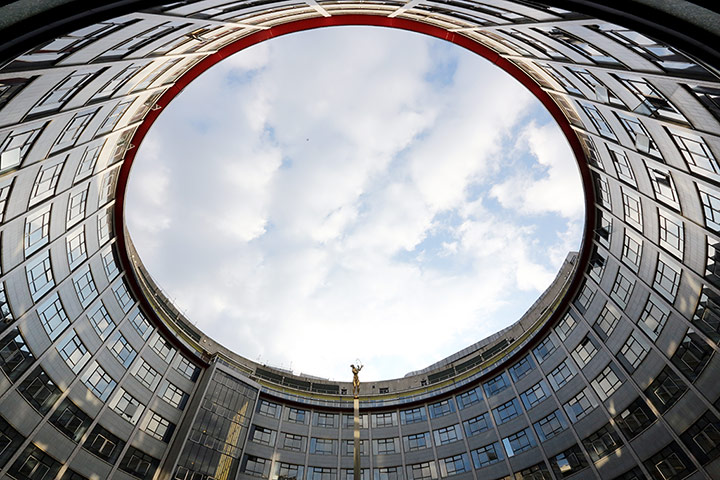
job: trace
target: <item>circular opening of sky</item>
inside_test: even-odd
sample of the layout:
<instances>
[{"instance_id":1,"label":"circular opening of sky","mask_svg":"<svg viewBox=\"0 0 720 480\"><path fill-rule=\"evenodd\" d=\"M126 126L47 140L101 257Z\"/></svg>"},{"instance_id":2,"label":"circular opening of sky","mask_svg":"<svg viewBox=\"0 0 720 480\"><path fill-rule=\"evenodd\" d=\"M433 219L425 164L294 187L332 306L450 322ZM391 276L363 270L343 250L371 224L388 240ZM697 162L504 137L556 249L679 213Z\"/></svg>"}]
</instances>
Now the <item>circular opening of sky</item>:
<instances>
[{"instance_id":1,"label":"circular opening of sky","mask_svg":"<svg viewBox=\"0 0 720 480\"><path fill-rule=\"evenodd\" d=\"M481 57L445 41L403 31L373 27L334 27L292 34L255 45L218 64L189 85L156 121L138 152L128 186L126 213L129 232L144 264L169 297L205 333L243 356L274 366L335 379L347 379L349 362L361 357L366 378L393 378L429 365L515 322L554 278L568 252L580 246L584 207L580 177L571 151L559 128L541 104L513 78Z\"/></svg>"}]
</instances>

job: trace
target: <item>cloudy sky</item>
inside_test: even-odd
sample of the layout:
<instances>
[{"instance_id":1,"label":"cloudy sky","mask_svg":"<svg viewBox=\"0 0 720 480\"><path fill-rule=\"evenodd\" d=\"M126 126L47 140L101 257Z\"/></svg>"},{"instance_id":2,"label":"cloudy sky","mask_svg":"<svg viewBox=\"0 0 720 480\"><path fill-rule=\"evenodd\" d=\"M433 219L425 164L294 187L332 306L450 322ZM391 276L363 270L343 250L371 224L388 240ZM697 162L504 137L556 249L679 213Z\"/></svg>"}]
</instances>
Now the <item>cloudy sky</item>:
<instances>
[{"instance_id":1,"label":"cloudy sky","mask_svg":"<svg viewBox=\"0 0 720 480\"><path fill-rule=\"evenodd\" d=\"M127 199L127 222L134 242L151 274L187 316L214 339L248 358L282 368L338 380L350 380L348 365L359 358L365 365L364 380L396 377L431 364L516 321L553 279L567 253L579 247L583 221L583 199L578 172L563 136L540 104L512 78L478 56L446 42L411 33L372 27L334 27L276 38L239 53L209 70L182 93L161 115L140 148L132 171Z\"/></svg>"}]
</instances>

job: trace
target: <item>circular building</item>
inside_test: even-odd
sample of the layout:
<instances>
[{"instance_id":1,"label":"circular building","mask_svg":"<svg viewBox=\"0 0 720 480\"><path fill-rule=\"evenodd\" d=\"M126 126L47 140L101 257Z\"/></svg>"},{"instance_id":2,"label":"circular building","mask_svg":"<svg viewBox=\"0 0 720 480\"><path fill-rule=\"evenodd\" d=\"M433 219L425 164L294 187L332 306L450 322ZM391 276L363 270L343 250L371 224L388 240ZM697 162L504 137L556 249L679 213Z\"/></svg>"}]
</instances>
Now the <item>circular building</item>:
<instances>
[{"instance_id":1,"label":"circular building","mask_svg":"<svg viewBox=\"0 0 720 480\"><path fill-rule=\"evenodd\" d=\"M720 361L715 357L720 339L720 278L716 272L716 246L720 239L720 88L717 13L686 1L662 7L629 0L622 11L591 2L504 0L394 0L117 1L87 9L81 2L64 0L40 5L24 0L0 8L0 221L0 477L18 480L140 479L207 480L249 479L354 480L353 382L333 382L261 365L224 348L192 325L164 296L145 269L125 229L123 209L126 184L137 147L156 118L185 85L226 56L275 36L333 25L369 25L405 29L451 41L491 60L528 88L555 118L573 148L585 186L586 226L580 253L569 255L555 281L522 318L509 327L433 365L402 378L359 384L359 480L604 479L720 479Z\"/></svg>"}]
</instances>

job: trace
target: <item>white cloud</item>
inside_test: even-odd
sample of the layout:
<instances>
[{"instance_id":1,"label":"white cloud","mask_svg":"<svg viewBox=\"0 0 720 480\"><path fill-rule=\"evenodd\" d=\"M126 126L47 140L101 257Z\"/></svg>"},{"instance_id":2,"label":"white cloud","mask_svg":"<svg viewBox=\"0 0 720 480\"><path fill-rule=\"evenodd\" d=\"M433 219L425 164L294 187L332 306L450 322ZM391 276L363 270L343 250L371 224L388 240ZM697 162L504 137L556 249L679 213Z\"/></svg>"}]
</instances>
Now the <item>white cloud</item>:
<instances>
[{"instance_id":1,"label":"white cloud","mask_svg":"<svg viewBox=\"0 0 720 480\"><path fill-rule=\"evenodd\" d=\"M547 191L569 180L567 152L556 126L531 122L540 118L529 94L495 67L471 54L407 32L365 28L342 28L296 34L250 48L207 72L168 108L141 147L131 180L127 207L129 228L146 266L194 322L220 342L243 355L310 374L346 378L349 363L360 357L366 364L364 379L397 376L426 366L514 322L552 278L568 250L578 243L578 209L563 197ZM531 173L518 173L518 156L538 158ZM562 225L562 232L545 231L545 216ZM522 140L515 142L511 134L520 127Z\"/></svg>"}]
</instances>

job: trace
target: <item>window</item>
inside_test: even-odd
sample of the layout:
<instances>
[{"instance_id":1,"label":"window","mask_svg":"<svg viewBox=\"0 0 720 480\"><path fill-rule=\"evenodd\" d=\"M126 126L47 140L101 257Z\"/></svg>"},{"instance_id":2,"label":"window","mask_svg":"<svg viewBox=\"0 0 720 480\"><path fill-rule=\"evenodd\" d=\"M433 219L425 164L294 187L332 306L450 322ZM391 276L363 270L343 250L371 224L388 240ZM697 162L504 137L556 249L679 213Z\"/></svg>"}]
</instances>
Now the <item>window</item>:
<instances>
[{"instance_id":1,"label":"window","mask_svg":"<svg viewBox=\"0 0 720 480\"><path fill-rule=\"evenodd\" d=\"M588 392L588 387L583 390L563 405L565 411L569 418L571 423L573 423L582 418L598 405L595 400Z\"/></svg>"},{"instance_id":2,"label":"window","mask_svg":"<svg viewBox=\"0 0 720 480\"><path fill-rule=\"evenodd\" d=\"M88 389L99 398L103 402L107 401L107 400L117 384L112 378L97 362L93 361L90 366L82 376L81 379Z\"/></svg>"},{"instance_id":3,"label":"window","mask_svg":"<svg viewBox=\"0 0 720 480\"><path fill-rule=\"evenodd\" d=\"M518 416L522 413L519 402L518 402L517 398L513 398L513 399L498 407L492 410L493 415L497 424L502 424Z\"/></svg>"},{"instance_id":4,"label":"window","mask_svg":"<svg viewBox=\"0 0 720 480\"><path fill-rule=\"evenodd\" d=\"M702 138L698 136L680 129L667 129L683 157L687 163L690 170L698 174L715 178L720 172L720 167L712 152Z\"/></svg>"},{"instance_id":5,"label":"window","mask_svg":"<svg viewBox=\"0 0 720 480\"><path fill-rule=\"evenodd\" d=\"M657 200L679 211L680 210L680 206L676 189L674 182L670 173L668 170L662 170L654 168L648 166L647 168L653 189L654 195Z\"/></svg>"},{"instance_id":6,"label":"window","mask_svg":"<svg viewBox=\"0 0 720 480\"><path fill-rule=\"evenodd\" d=\"M606 247L609 248L612 238L612 217L606 212L600 209L596 210L596 227L594 236L597 242Z\"/></svg>"},{"instance_id":7,"label":"window","mask_svg":"<svg viewBox=\"0 0 720 480\"><path fill-rule=\"evenodd\" d=\"M639 268L642 254L642 249L643 243L641 237L636 236L631 230L625 228L625 233L623 243L622 261L634 271L637 272Z\"/></svg>"},{"instance_id":8,"label":"window","mask_svg":"<svg viewBox=\"0 0 720 480\"><path fill-rule=\"evenodd\" d=\"M688 58L669 47L639 33L613 24L599 24L590 27L604 34L627 47L651 61L666 71L684 75L706 77L708 74L706 70L692 62Z\"/></svg>"},{"instance_id":9,"label":"window","mask_svg":"<svg viewBox=\"0 0 720 480\"><path fill-rule=\"evenodd\" d=\"M530 355L528 354L509 368L510 375L515 382L519 380L529 373L534 367L534 363Z\"/></svg>"},{"instance_id":10,"label":"window","mask_svg":"<svg viewBox=\"0 0 720 480\"><path fill-rule=\"evenodd\" d=\"M656 420L654 413L641 398L637 398L624 410L614 418L616 424L626 438L631 439L635 437Z\"/></svg>"},{"instance_id":11,"label":"window","mask_svg":"<svg viewBox=\"0 0 720 480\"><path fill-rule=\"evenodd\" d=\"M118 169L114 169L105 173L102 178L99 195L99 206L103 205L103 204L112 199L113 195L114 195L117 178Z\"/></svg>"},{"instance_id":12,"label":"window","mask_svg":"<svg viewBox=\"0 0 720 480\"><path fill-rule=\"evenodd\" d=\"M685 478L696 469L691 461L675 442L671 442L670 444L648 459L643 462L653 480L676 480Z\"/></svg>"},{"instance_id":13,"label":"window","mask_svg":"<svg viewBox=\"0 0 720 480\"><path fill-rule=\"evenodd\" d=\"M267 416L275 418L279 418L281 411L281 406L275 403L270 402L266 400L260 400L258 407L258 413Z\"/></svg>"},{"instance_id":14,"label":"window","mask_svg":"<svg viewBox=\"0 0 720 480\"><path fill-rule=\"evenodd\" d=\"M624 275L619 270L609 296L623 309L627 306L634 284Z\"/></svg>"},{"instance_id":15,"label":"window","mask_svg":"<svg viewBox=\"0 0 720 480\"><path fill-rule=\"evenodd\" d=\"M68 256L68 263L71 270L75 269L78 266L87 258L87 254L84 225L70 233L66 235L66 245Z\"/></svg>"},{"instance_id":16,"label":"window","mask_svg":"<svg viewBox=\"0 0 720 480\"><path fill-rule=\"evenodd\" d=\"M573 67L569 67L569 69L588 89L591 93L591 95L584 95L589 99L603 103L616 105L624 108L624 103L602 82L592 73L585 68Z\"/></svg>"},{"instance_id":17,"label":"window","mask_svg":"<svg viewBox=\"0 0 720 480\"><path fill-rule=\"evenodd\" d=\"M633 111L641 114L687 123L684 117L672 104L668 99L651 84L641 78L625 74L615 74L615 76L641 103L637 106L633 108Z\"/></svg>"},{"instance_id":18,"label":"window","mask_svg":"<svg viewBox=\"0 0 720 480\"><path fill-rule=\"evenodd\" d=\"M346 456L354 456L354 440L343 440L343 450L342 454ZM364 440L360 440L359 450L361 456L368 456L368 441Z\"/></svg>"},{"instance_id":19,"label":"window","mask_svg":"<svg viewBox=\"0 0 720 480\"><path fill-rule=\"evenodd\" d=\"M85 129L92 119L97 111L97 109L95 108L91 110L87 110L76 113L70 121L65 127L55 142L51 149L51 153L57 152L74 146L77 141L80 137Z\"/></svg>"},{"instance_id":20,"label":"window","mask_svg":"<svg viewBox=\"0 0 720 480\"><path fill-rule=\"evenodd\" d=\"M77 277L73 278L75 289L81 304L84 308L97 297L98 292L88 264L81 273L79 273Z\"/></svg>"},{"instance_id":21,"label":"window","mask_svg":"<svg viewBox=\"0 0 720 480\"><path fill-rule=\"evenodd\" d=\"M650 401L661 414L668 410L687 390L687 387L678 375L667 366L666 366L647 388L643 391Z\"/></svg>"},{"instance_id":22,"label":"window","mask_svg":"<svg viewBox=\"0 0 720 480\"><path fill-rule=\"evenodd\" d=\"M291 451L304 452L305 450L305 437L301 435L294 434L288 433L283 433L283 440L280 446L280 448Z\"/></svg>"},{"instance_id":23,"label":"window","mask_svg":"<svg viewBox=\"0 0 720 480\"><path fill-rule=\"evenodd\" d=\"M614 140L618 140L612 128L595 105L590 104L583 102L578 102L581 107L595 128L598 133L602 136Z\"/></svg>"},{"instance_id":24,"label":"window","mask_svg":"<svg viewBox=\"0 0 720 480\"><path fill-rule=\"evenodd\" d=\"M674 269L662 255L659 256L653 287L657 291L670 302L674 302L677 292L680 280L680 272Z\"/></svg>"},{"instance_id":25,"label":"window","mask_svg":"<svg viewBox=\"0 0 720 480\"><path fill-rule=\"evenodd\" d=\"M8 469L8 474L13 478L28 480L43 480L47 478L54 478L58 473L62 465L37 447L31 442Z\"/></svg>"},{"instance_id":26,"label":"window","mask_svg":"<svg viewBox=\"0 0 720 480\"><path fill-rule=\"evenodd\" d=\"M70 321L67 316L57 293L53 293L43 304L38 307L38 315L42 324L44 329L51 341L53 341L70 325Z\"/></svg>"},{"instance_id":27,"label":"window","mask_svg":"<svg viewBox=\"0 0 720 480\"><path fill-rule=\"evenodd\" d=\"M671 358L672 363L676 366L685 377L692 382L696 380L707 364L714 351L691 327L686 333L677 349Z\"/></svg>"},{"instance_id":28,"label":"window","mask_svg":"<svg viewBox=\"0 0 720 480\"><path fill-rule=\"evenodd\" d=\"M610 363L591 383L600 400L603 401L610 397L616 390L620 388L622 381L616 368L613 368L614 364Z\"/></svg>"},{"instance_id":29,"label":"window","mask_svg":"<svg viewBox=\"0 0 720 480\"><path fill-rule=\"evenodd\" d=\"M643 228L642 211L642 206L638 197L630 195L623 190L622 194L624 214L624 220L642 232Z\"/></svg>"},{"instance_id":30,"label":"window","mask_svg":"<svg viewBox=\"0 0 720 480\"><path fill-rule=\"evenodd\" d=\"M167 363L171 361L174 355L175 351L174 349L167 340L158 334L157 335L156 340L152 344L152 348L159 357Z\"/></svg>"},{"instance_id":31,"label":"window","mask_svg":"<svg viewBox=\"0 0 720 480\"><path fill-rule=\"evenodd\" d=\"M113 355L123 367L128 368L134 359L137 353L123 335L119 332L115 334L116 338L110 349L110 350Z\"/></svg>"},{"instance_id":32,"label":"window","mask_svg":"<svg viewBox=\"0 0 720 480\"><path fill-rule=\"evenodd\" d=\"M480 393L479 389L476 388L469 391L463 393L457 396L456 398L458 405L461 410L480 402L482 398L482 394Z\"/></svg>"},{"instance_id":33,"label":"window","mask_svg":"<svg viewBox=\"0 0 720 480\"><path fill-rule=\"evenodd\" d=\"M62 160L43 165L36 177L30 196L29 205L31 207L54 195L64 162L64 158Z\"/></svg>"},{"instance_id":34,"label":"window","mask_svg":"<svg viewBox=\"0 0 720 480\"><path fill-rule=\"evenodd\" d=\"M403 437L403 442L405 451L408 452L428 448L431 446L430 441L430 436L429 432L422 432L424 433L413 434Z\"/></svg>"},{"instance_id":35,"label":"window","mask_svg":"<svg viewBox=\"0 0 720 480\"><path fill-rule=\"evenodd\" d=\"M398 453L399 451L399 445L398 438L382 438L378 439L373 439L373 455L382 455Z\"/></svg>"},{"instance_id":36,"label":"window","mask_svg":"<svg viewBox=\"0 0 720 480\"><path fill-rule=\"evenodd\" d=\"M304 478L304 467L301 465L297 465L286 463L280 462L276 462L276 471L272 478L286 477L284 478L294 478L300 480Z\"/></svg>"},{"instance_id":37,"label":"window","mask_svg":"<svg viewBox=\"0 0 720 480\"><path fill-rule=\"evenodd\" d=\"M130 317L130 322L142 339L146 340L152 332L152 328L150 324L146 318L138 311L136 315Z\"/></svg>"},{"instance_id":38,"label":"window","mask_svg":"<svg viewBox=\"0 0 720 480\"><path fill-rule=\"evenodd\" d=\"M13 383L31 366L35 359L18 328L16 327L11 330L4 338L0 339L0 367Z\"/></svg>"},{"instance_id":39,"label":"window","mask_svg":"<svg viewBox=\"0 0 720 480\"><path fill-rule=\"evenodd\" d=\"M609 184L606 178L597 174L593 174L593 178L594 177L597 195L597 199L600 206L603 206L608 209L612 209L611 197Z\"/></svg>"},{"instance_id":40,"label":"window","mask_svg":"<svg viewBox=\"0 0 720 480\"><path fill-rule=\"evenodd\" d=\"M83 444L83 448L86 449L109 463L114 463L118 457L125 444L124 442L97 423Z\"/></svg>"},{"instance_id":41,"label":"window","mask_svg":"<svg viewBox=\"0 0 720 480\"><path fill-rule=\"evenodd\" d=\"M483 386L486 396L489 397L496 395L510 386L510 383L506 373L504 372L489 381L484 383Z\"/></svg>"},{"instance_id":42,"label":"window","mask_svg":"<svg viewBox=\"0 0 720 480\"><path fill-rule=\"evenodd\" d=\"M275 443L276 433L275 431L268 428L262 427L256 425L252 427L251 437L251 441L261 444L270 446L274 446Z\"/></svg>"},{"instance_id":43,"label":"window","mask_svg":"<svg viewBox=\"0 0 720 480\"><path fill-rule=\"evenodd\" d=\"M170 21L158 25L154 25L131 38L124 40L107 51L103 53L100 59L106 60L124 57L132 52L136 51L156 40L187 24L179 21Z\"/></svg>"},{"instance_id":44,"label":"window","mask_svg":"<svg viewBox=\"0 0 720 480\"><path fill-rule=\"evenodd\" d=\"M581 312L585 312L589 306L595 294L595 289L589 282L585 282L580 292L576 298L575 304Z\"/></svg>"},{"instance_id":45,"label":"window","mask_svg":"<svg viewBox=\"0 0 720 480\"><path fill-rule=\"evenodd\" d=\"M593 327L603 340L606 340L613 332L619 321L619 314L616 313L614 307L606 303L596 321Z\"/></svg>"},{"instance_id":46,"label":"window","mask_svg":"<svg viewBox=\"0 0 720 480\"><path fill-rule=\"evenodd\" d=\"M567 428L567 424L559 410L555 410L555 411L533 424L535 430L541 442L550 439Z\"/></svg>"},{"instance_id":47,"label":"window","mask_svg":"<svg viewBox=\"0 0 720 480\"><path fill-rule=\"evenodd\" d=\"M584 368L590 361L596 353L598 349L594 339L590 335L586 335L572 352L572 356L580 368Z\"/></svg>"},{"instance_id":48,"label":"window","mask_svg":"<svg viewBox=\"0 0 720 480\"><path fill-rule=\"evenodd\" d=\"M543 380L539 382L520 394L520 397L527 411L538 404L548 396L549 391Z\"/></svg>"},{"instance_id":49,"label":"window","mask_svg":"<svg viewBox=\"0 0 720 480\"><path fill-rule=\"evenodd\" d=\"M561 341L565 341L569 336L577 324L577 322L573 316L568 312L561 321L560 321L555 329L556 333ZM512 369L511 372L512 375Z\"/></svg>"},{"instance_id":50,"label":"window","mask_svg":"<svg viewBox=\"0 0 720 480\"><path fill-rule=\"evenodd\" d=\"M568 358L550 372L548 379L556 392L558 390L561 388L571 380L575 374L575 370L570 360Z\"/></svg>"},{"instance_id":51,"label":"window","mask_svg":"<svg viewBox=\"0 0 720 480\"><path fill-rule=\"evenodd\" d=\"M539 364L540 364L548 357L553 353L556 347L551 337L547 336L535 347L533 351Z\"/></svg>"},{"instance_id":52,"label":"window","mask_svg":"<svg viewBox=\"0 0 720 480\"><path fill-rule=\"evenodd\" d=\"M633 171L627 156L622 150L608 147L608 151L615 167L619 179L629 184L634 187L636 186L636 182Z\"/></svg>"},{"instance_id":53,"label":"window","mask_svg":"<svg viewBox=\"0 0 720 480\"><path fill-rule=\"evenodd\" d=\"M588 464L582 451L578 445L574 445L574 446L550 458L550 464L557 478L563 478L568 477L587 467Z\"/></svg>"},{"instance_id":54,"label":"window","mask_svg":"<svg viewBox=\"0 0 720 480\"><path fill-rule=\"evenodd\" d=\"M720 193L712 189L697 184L697 186L703 207L704 218L707 228L717 233L720 233Z\"/></svg>"},{"instance_id":55,"label":"window","mask_svg":"<svg viewBox=\"0 0 720 480\"><path fill-rule=\"evenodd\" d=\"M140 70L144 65L131 64L116 74L92 97L93 100L107 98L111 96Z\"/></svg>"},{"instance_id":56,"label":"window","mask_svg":"<svg viewBox=\"0 0 720 480\"><path fill-rule=\"evenodd\" d=\"M121 281L113 287L113 291L120 307L121 307L126 314L131 308L134 301L130 295L125 283Z\"/></svg>"},{"instance_id":57,"label":"window","mask_svg":"<svg viewBox=\"0 0 720 480\"><path fill-rule=\"evenodd\" d=\"M502 442L508 457L510 457L528 450L535 446L535 441L528 427L502 439Z\"/></svg>"},{"instance_id":58,"label":"window","mask_svg":"<svg viewBox=\"0 0 720 480\"><path fill-rule=\"evenodd\" d=\"M42 368L38 367L25 378L18 388L19 393L42 415L48 413L61 394L61 390L57 386L50 378Z\"/></svg>"},{"instance_id":59,"label":"window","mask_svg":"<svg viewBox=\"0 0 720 480\"><path fill-rule=\"evenodd\" d=\"M173 384L168 382L163 392L160 397L173 407L183 410L189 396L189 395L182 390L178 387Z\"/></svg>"},{"instance_id":60,"label":"window","mask_svg":"<svg viewBox=\"0 0 720 480\"><path fill-rule=\"evenodd\" d=\"M437 472L435 462L431 461L432 462L419 463L421 464L408 465L407 468L408 480L426 480L437 479Z\"/></svg>"},{"instance_id":61,"label":"window","mask_svg":"<svg viewBox=\"0 0 720 480\"><path fill-rule=\"evenodd\" d=\"M92 174L98 159L102 145L93 145L86 147L76 172L74 182L76 183Z\"/></svg>"},{"instance_id":62,"label":"window","mask_svg":"<svg viewBox=\"0 0 720 480\"><path fill-rule=\"evenodd\" d=\"M336 480L336 469L329 467L317 467L309 466L307 480Z\"/></svg>"},{"instance_id":63,"label":"window","mask_svg":"<svg viewBox=\"0 0 720 480\"><path fill-rule=\"evenodd\" d=\"M330 428L337 428L337 415L332 413L314 412L314 420L313 424L316 426Z\"/></svg>"},{"instance_id":64,"label":"window","mask_svg":"<svg viewBox=\"0 0 720 480\"><path fill-rule=\"evenodd\" d=\"M156 388L160 378L160 374L143 359L140 359L131 372L134 378L147 388L152 391Z\"/></svg>"},{"instance_id":65,"label":"window","mask_svg":"<svg viewBox=\"0 0 720 480\"><path fill-rule=\"evenodd\" d=\"M424 406L411 409L407 410L402 410L400 413L402 425L415 423L423 421L427 419Z\"/></svg>"},{"instance_id":66,"label":"window","mask_svg":"<svg viewBox=\"0 0 720 480\"><path fill-rule=\"evenodd\" d=\"M101 245L108 241L110 237L111 227L111 212L113 207L112 206L105 209L99 213L97 218L98 222L98 238Z\"/></svg>"},{"instance_id":67,"label":"window","mask_svg":"<svg viewBox=\"0 0 720 480\"><path fill-rule=\"evenodd\" d=\"M381 468L375 468L374 473L373 480L402 480L402 467L385 467Z\"/></svg>"},{"instance_id":68,"label":"window","mask_svg":"<svg viewBox=\"0 0 720 480\"><path fill-rule=\"evenodd\" d=\"M442 401L429 405L430 417L435 418L450 414L455 411L454 403L451 399L447 399Z\"/></svg>"},{"instance_id":69,"label":"window","mask_svg":"<svg viewBox=\"0 0 720 480\"><path fill-rule=\"evenodd\" d=\"M655 143L642 123L638 118L629 116L621 113L615 112L616 116L633 142L635 149L639 152L644 153L657 158L662 159L662 156Z\"/></svg>"},{"instance_id":70,"label":"window","mask_svg":"<svg viewBox=\"0 0 720 480\"><path fill-rule=\"evenodd\" d=\"M144 409L144 406L139 403L135 398L122 388L120 388L114 400L110 403L110 407L124 419L134 425L136 424Z\"/></svg>"},{"instance_id":71,"label":"window","mask_svg":"<svg viewBox=\"0 0 720 480\"><path fill-rule=\"evenodd\" d=\"M660 246L666 249L672 254L681 260L683 259L684 241L684 230L682 221L676 219L658 209L660 232L660 237L659 242Z\"/></svg>"},{"instance_id":72,"label":"window","mask_svg":"<svg viewBox=\"0 0 720 480\"><path fill-rule=\"evenodd\" d=\"M76 374L80 372L91 356L89 352L74 330L71 330L67 336L58 344L56 348L59 354L65 361L68 367Z\"/></svg>"},{"instance_id":73,"label":"window","mask_svg":"<svg viewBox=\"0 0 720 480\"><path fill-rule=\"evenodd\" d=\"M594 62L599 64L615 66L621 66L620 62L581 38L563 30L555 27L540 27L548 36L572 49L585 57L589 58Z\"/></svg>"},{"instance_id":74,"label":"window","mask_svg":"<svg viewBox=\"0 0 720 480\"><path fill-rule=\"evenodd\" d=\"M444 445L450 443L457 441L462 439L462 435L459 424L455 424L450 426L434 430L433 434L435 441L436 446Z\"/></svg>"},{"instance_id":75,"label":"window","mask_svg":"<svg viewBox=\"0 0 720 480\"><path fill-rule=\"evenodd\" d=\"M640 334L633 332L629 337L621 349L619 359L624 367L631 373L638 367L647 354L649 347Z\"/></svg>"},{"instance_id":76,"label":"window","mask_svg":"<svg viewBox=\"0 0 720 480\"><path fill-rule=\"evenodd\" d=\"M354 480L354 469L342 469L344 476L342 480ZM360 472L360 480L370 480L369 477L369 470L361 467Z\"/></svg>"},{"instance_id":77,"label":"window","mask_svg":"<svg viewBox=\"0 0 720 480\"><path fill-rule=\"evenodd\" d=\"M442 478L470 471L470 467L467 454L463 453L455 456L439 459L440 475Z\"/></svg>"},{"instance_id":78,"label":"window","mask_svg":"<svg viewBox=\"0 0 720 480\"><path fill-rule=\"evenodd\" d=\"M35 125L20 127L9 134L0 144L0 173L19 166L23 161L28 152L44 127L44 124L39 125Z\"/></svg>"},{"instance_id":79,"label":"window","mask_svg":"<svg viewBox=\"0 0 720 480\"><path fill-rule=\"evenodd\" d=\"M491 426L488 413L483 413L483 414L470 419L463 422L465 433L467 437L473 436L488 430Z\"/></svg>"},{"instance_id":80,"label":"window","mask_svg":"<svg viewBox=\"0 0 720 480\"><path fill-rule=\"evenodd\" d=\"M304 424L306 423L306 410L294 408L292 407L288 407L288 421L293 423Z\"/></svg>"},{"instance_id":81,"label":"window","mask_svg":"<svg viewBox=\"0 0 720 480\"><path fill-rule=\"evenodd\" d=\"M139 450L134 447L130 447L127 451L118 468L123 471L137 478L144 480L150 480L152 479L159 464L159 460Z\"/></svg>"},{"instance_id":82,"label":"window","mask_svg":"<svg viewBox=\"0 0 720 480\"><path fill-rule=\"evenodd\" d=\"M26 271L28 283L33 301L37 301L55 285L53 277L49 251L45 251L44 254L38 256L26 265Z\"/></svg>"},{"instance_id":83,"label":"window","mask_svg":"<svg viewBox=\"0 0 720 480\"><path fill-rule=\"evenodd\" d=\"M95 331L102 340L106 339L115 327L115 323L113 321L104 305L101 303L95 308L94 312L90 315L88 317Z\"/></svg>"},{"instance_id":84,"label":"window","mask_svg":"<svg viewBox=\"0 0 720 480\"><path fill-rule=\"evenodd\" d=\"M179 355L179 361L176 370L182 375L186 378L192 381L196 380L199 373L199 368L189 361L185 356Z\"/></svg>"},{"instance_id":85,"label":"window","mask_svg":"<svg viewBox=\"0 0 720 480\"><path fill-rule=\"evenodd\" d=\"M703 464L705 464L716 458L720 452L720 421L711 411L707 411L681 435L681 439L695 457Z\"/></svg>"},{"instance_id":86,"label":"window","mask_svg":"<svg viewBox=\"0 0 720 480\"><path fill-rule=\"evenodd\" d=\"M653 341L656 340L663 328L670 313L668 308L660 301L652 295L650 295L646 303L644 310L640 317L638 324L643 330Z\"/></svg>"},{"instance_id":87,"label":"window","mask_svg":"<svg viewBox=\"0 0 720 480\"><path fill-rule=\"evenodd\" d=\"M4 185L0 184L0 223L4 220L6 206L8 197L14 181L14 178L10 178L9 180L6 180Z\"/></svg>"},{"instance_id":88,"label":"window","mask_svg":"<svg viewBox=\"0 0 720 480\"><path fill-rule=\"evenodd\" d=\"M495 442L472 451L471 451L474 467L477 469L484 467L503 460L503 454L499 442Z\"/></svg>"},{"instance_id":89,"label":"window","mask_svg":"<svg viewBox=\"0 0 720 480\"><path fill-rule=\"evenodd\" d=\"M610 424L607 424L595 432L582 441L593 462L597 461L602 458L608 455L621 446L622 443L617 433Z\"/></svg>"},{"instance_id":90,"label":"window","mask_svg":"<svg viewBox=\"0 0 720 480\"><path fill-rule=\"evenodd\" d=\"M67 213L67 227L69 227L78 221L82 220L84 218L88 191L88 186L86 188L71 195L69 201Z\"/></svg>"},{"instance_id":91,"label":"window","mask_svg":"<svg viewBox=\"0 0 720 480\"><path fill-rule=\"evenodd\" d=\"M75 442L78 442L92 423L92 418L83 411L67 398L65 398L53 413L50 418L50 422L63 433Z\"/></svg>"},{"instance_id":92,"label":"window","mask_svg":"<svg viewBox=\"0 0 720 480\"><path fill-rule=\"evenodd\" d=\"M120 119L124 114L129 107L134 101L134 99L123 102L117 104L111 111L102 123L98 129L97 135L107 133L113 130Z\"/></svg>"},{"instance_id":93,"label":"window","mask_svg":"<svg viewBox=\"0 0 720 480\"><path fill-rule=\"evenodd\" d=\"M391 427L397 425L397 416L395 412L388 413L371 414L372 428L381 427Z\"/></svg>"}]
</instances>

